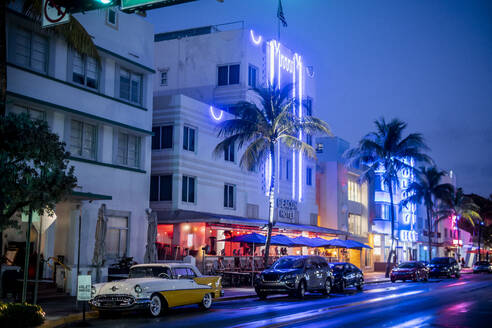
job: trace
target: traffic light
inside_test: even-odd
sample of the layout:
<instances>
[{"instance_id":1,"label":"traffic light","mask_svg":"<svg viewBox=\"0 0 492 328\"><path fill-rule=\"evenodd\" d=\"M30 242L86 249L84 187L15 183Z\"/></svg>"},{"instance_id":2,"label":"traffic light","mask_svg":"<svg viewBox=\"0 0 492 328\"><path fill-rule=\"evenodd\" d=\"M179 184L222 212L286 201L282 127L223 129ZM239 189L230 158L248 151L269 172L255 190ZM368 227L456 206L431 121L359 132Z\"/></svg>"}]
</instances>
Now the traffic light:
<instances>
[{"instance_id":1,"label":"traffic light","mask_svg":"<svg viewBox=\"0 0 492 328\"><path fill-rule=\"evenodd\" d=\"M58 6L66 8L69 13L73 13L89 11L97 9L115 6L120 5L121 0L47 0Z\"/></svg>"}]
</instances>

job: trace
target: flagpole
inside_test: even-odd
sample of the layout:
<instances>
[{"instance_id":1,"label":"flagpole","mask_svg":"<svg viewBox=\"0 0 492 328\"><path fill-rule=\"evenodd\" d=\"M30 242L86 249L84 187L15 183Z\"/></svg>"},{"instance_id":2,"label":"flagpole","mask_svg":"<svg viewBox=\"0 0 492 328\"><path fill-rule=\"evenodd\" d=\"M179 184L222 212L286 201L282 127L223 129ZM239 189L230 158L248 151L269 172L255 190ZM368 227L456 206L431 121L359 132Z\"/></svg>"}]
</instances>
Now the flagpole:
<instances>
[{"instance_id":1,"label":"flagpole","mask_svg":"<svg viewBox=\"0 0 492 328\"><path fill-rule=\"evenodd\" d=\"M277 39L279 43L280 41L280 22L281 24L280 19L278 14L278 10L277 12L277 21L278 25L277 32ZM278 8L280 8L281 3L280 1L282 0L279 0L278 3Z\"/></svg>"}]
</instances>

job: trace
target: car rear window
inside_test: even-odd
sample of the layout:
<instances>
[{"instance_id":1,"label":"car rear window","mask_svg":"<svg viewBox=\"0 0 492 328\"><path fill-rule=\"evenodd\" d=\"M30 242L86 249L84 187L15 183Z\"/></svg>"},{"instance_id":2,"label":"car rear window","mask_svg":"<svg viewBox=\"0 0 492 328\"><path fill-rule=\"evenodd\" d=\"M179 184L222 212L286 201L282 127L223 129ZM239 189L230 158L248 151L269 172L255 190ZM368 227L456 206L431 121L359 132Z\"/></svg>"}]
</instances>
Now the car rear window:
<instances>
[{"instance_id":1,"label":"car rear window","mask_svg":"<svg viewBox=\"0 0 492 328\"><path fill-rule=\"evenodd\" d=\"M417 267L417 263L413 262L405 262L407 263L402 263L399 265L397 266L400 268L413 268Z\"/></svg>"},{"instance_id":2,"label":"car rear window","mask_svg":"<svg viewBox=\"0 0 492 328\"><path fill-rule=\"evenodd\" d=\"M449 259L447 258L435 258L433 259L432 259L431 263L434 264L449 264Z\"/></svg>"}]
</instances>

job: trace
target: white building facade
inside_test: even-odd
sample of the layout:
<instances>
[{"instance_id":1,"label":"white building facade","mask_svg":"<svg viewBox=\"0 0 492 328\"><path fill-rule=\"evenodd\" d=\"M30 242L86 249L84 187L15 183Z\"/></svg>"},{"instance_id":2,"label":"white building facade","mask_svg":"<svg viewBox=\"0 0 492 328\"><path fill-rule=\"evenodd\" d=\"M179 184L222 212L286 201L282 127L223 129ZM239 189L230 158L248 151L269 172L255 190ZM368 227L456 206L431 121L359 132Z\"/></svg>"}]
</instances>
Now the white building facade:
<instances>
[{"instance_id":1,"label":"white building facade","mask_svg":"<svg viewBox=\"0 0 492 328\"><path fill-rule=\"evenodd\" d=\"M136 15L128 15L111 8L82 14L75 14L76 18L93 38L101 60L80 55L67 46L63 39L54 34L41 29L39 25L14 10L9 10L7 18L8 64L7 112L28 113L31 117L46 120L50 128L59 135L71 154L70 165L75 167L75 174L78 180L77 187L66 201L57 204L54 220L45 218L41 252L45 259L59 258L65 267L63 287L68 293L75 294L76 265L79 260L82 273L96 274L92 264L98 215L103 215L108 224L105 242L105 254L102 279L106 279L107 266L126 255L142 263L145 250L147 223L146 210L149 206L151 128L152 124L153 42L153 26ZM3 242L11 244L25 240L23 233L9 231ZM79 220L81 220L80 260L78 254ZM45 266L45 278L51 274L50 268ZM33 228L33 237L38 234Z\"/></svg>"},{"instance_id":2,"label":"white building facade","mask_svg":"<svg viewBox=\"0 0 492 328\"><path fill-rule=\"evenodd\" d=\"M279 82L281 86L293 82L292 96L308 104L304 109L300 105L294 109L297 116L312 115L314 92L314 79L307 69L301 56L285 47L275 40L265 40L261 35L246 29L221 30L216 25L193 29L159 34L155 36L156 77L155 81L153 130L156 136L153 143L152 159L151 208L158 212L159 226L158 242L165 248L160 250L160 258L186 253L201 256L201 250L206 244L208 254L232 255L233 251L239 251L239 245L228 245L219 241L236 233L259 230L265 226L268 215L268 200L267 195L270 173L269 163L254 173L241 168L239 162L243 152L237 145L218 157L212 156L213 149L221 140L217 135L217 123L232 117L227 109L241 101L254 101L250 89ZM335 231L318 227L318 211L315 199L315 162L280 146L277 150L276 195L275 229L291 234L330 233ZM312 138L303 134L302 139L311 142Z\"/></svg>"}]
</instances>

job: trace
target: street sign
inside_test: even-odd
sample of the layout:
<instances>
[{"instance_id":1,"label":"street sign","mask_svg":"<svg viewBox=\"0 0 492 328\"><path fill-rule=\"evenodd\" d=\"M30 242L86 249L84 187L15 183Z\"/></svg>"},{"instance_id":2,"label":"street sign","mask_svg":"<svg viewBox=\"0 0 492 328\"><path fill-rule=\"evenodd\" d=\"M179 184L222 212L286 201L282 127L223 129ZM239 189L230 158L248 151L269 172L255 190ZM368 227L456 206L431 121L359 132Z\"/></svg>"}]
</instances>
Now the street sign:
<instances>
[{"instance_id":1,"label":"street sign","mask_svg":"<svg viewBox=\"0 0 492 328\"><path fill-rule=\"evenodd\" d=\"M52 26L61 24L68 23L70 19L70 16L66 8L58 5L52 0L43 0L42 21L42 27L44 28Z\"/></svg>"},{"instance_id":2,"label":"street sign","mask_svg":"<svg viewBox=\"0 0 492 328\"><path fill-rule=\"evenodd\" d=\"M78 277L77 296L77 300L80 301L89 301L91 298L91 275L79 275Z\"/></svg>"},{"instance_id":3,"label":"street sign","mask_svg":"<svg viewBox=\"0 0 492 328\"><path fill-rule=\"evenodd\" d=\"M183 3L191 2L197 0L121 0L121 10L128 12L132 12L136 10L144 10L155 9L157 8L171 6Z\"/></svg>"},{"instance_id":4,"label":"street sign","mask_svg":"<svg viewBox=\"0 0 492 328\"><path fill-rule=\"evenodd\" d=\"M35 211L33 211L32 216L32 222L38 222L40 221L40 217L38 213ZM21 221L24 222L28 222L29 220L29 215L24 213L21 213Z\"/></svg>"}]
</instances>

